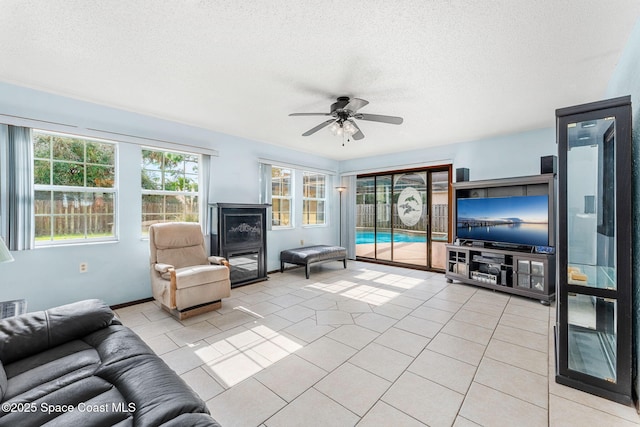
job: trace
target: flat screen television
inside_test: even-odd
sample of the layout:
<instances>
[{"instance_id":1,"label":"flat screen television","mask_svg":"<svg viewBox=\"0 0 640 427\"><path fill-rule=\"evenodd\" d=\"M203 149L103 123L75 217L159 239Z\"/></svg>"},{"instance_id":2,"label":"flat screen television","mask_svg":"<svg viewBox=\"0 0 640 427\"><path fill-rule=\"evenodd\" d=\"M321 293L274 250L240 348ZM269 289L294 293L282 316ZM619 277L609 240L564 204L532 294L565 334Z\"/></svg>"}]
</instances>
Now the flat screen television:
<instances>
[{"instance_id":1,"label":"flat screen television","mask_svg":"<svg viewBox=\"0 0 640 427\"><path fill-rule=\"evenodd\" d=\"M457 226L456 235L458 239L517 245L536 246L549 246L549 204L548 195L533 195L529 196L490 197L472 198L457 198L456 215Z\"/></svg>"}]
</instances>

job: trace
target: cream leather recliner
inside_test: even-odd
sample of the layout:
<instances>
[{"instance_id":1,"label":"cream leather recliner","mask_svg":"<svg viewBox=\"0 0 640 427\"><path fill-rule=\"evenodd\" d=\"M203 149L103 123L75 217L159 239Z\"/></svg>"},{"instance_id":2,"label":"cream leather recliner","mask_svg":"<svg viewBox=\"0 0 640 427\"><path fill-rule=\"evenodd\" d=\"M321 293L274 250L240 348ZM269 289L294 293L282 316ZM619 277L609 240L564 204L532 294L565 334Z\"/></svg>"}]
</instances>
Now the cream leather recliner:
<instances>
[{"instance_id":1,"label":"cream leather recliner","mask_svg":"<svg viewBox=\"0 0 640 427\"><path fill-rule=\"evenodd\" d=\"M199 223L192 223L175 222L152 224L149 229L151 286L154 299L166 310L178 318L183 319L220 308L222 298L230 297L230 265L224 258L206 255L203 235Z\"/></svg>"}]
</instances>

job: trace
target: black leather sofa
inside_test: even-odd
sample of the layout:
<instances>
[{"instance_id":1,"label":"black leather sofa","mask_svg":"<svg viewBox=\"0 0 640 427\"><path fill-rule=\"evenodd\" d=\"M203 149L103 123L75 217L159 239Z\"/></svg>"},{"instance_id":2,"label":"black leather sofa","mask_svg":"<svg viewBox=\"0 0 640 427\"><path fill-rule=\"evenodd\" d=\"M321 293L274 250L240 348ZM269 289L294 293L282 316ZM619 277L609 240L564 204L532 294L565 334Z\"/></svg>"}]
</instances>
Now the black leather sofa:
<instances>
[{"instance_id":1,"label":"black leather sofa","mask_svg":"<svg viewBox=\"0 0 640 427\"><path fill-rule=\"evenodd\" d=\"M89 426L220 426L209 414L205 404L187 384L173 371L133 332L118 321L109 307L99 300L88 300L37 312L0 320L0 393L1 397L0 426Z\"/></svg>"}]
</instances>

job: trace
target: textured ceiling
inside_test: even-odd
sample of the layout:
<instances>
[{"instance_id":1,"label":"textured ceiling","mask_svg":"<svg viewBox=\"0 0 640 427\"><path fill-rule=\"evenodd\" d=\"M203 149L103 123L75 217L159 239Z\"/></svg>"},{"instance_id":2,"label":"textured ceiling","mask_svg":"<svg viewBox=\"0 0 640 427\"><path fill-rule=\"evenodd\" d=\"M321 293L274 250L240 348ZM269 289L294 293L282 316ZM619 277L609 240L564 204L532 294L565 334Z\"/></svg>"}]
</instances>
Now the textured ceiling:
<instances>
[{"instance_id":1,"label":"textured ceiling","mask_svg":"<svg viewBox=\"0 0 640 427\"><path fill-rule=\"evenodd\" d=\"M554 126L554 109L600 99L640 12L640 1L562 0L350 1L210 1L0 0L0 80L80 99L338 159L346 159L478 139L503 134ZM405 120L401 126L359 121L365 140L343 143L325 128L308 138L300 135L322 121L324 117L288 117L290 112L324 112L341 95L363 98L370 102L361 112L402 116Z\"/></svg>"}]
</instances>

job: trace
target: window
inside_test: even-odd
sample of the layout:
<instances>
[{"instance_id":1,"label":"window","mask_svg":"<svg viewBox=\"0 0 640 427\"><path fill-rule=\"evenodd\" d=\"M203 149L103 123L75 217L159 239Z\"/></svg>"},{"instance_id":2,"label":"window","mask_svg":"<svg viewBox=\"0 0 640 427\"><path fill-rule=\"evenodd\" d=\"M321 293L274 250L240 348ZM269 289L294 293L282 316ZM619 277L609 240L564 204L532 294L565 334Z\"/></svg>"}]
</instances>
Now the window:
<instances>
[{"instance_id":1,"label":"window","mask_svg":"<svg viewBox=\"0 0 640 427\"><path fill-rule=\"evenodd\" d=\"M106 240L115 239L116 221L116 143L83 138L67 135L33 130L34 156L34 191L35 235L36 245L60 243L85 242L89 240Z\"/></svg>"},{"instance_id":2,"label":"window","mask_svg":"<svg viewBox=\"0 0 640 427\"><path fill-rule=\"evenodd\" d=\"M322 174L310 172L303 172L303 225L324 225L326 222L326 176Z\"/></svg>"},{"instance_id":3,"label":"window","mask_svg":"<svg viewBox=\"0 0 640 427\"><path fill-rule=\"evenodd\" d=\"M271 167L272 176L271 180L272 186L272 226L277 227L292 227L292 203L293 193L292 185L293 173L291 169L274 166Z\"/></svg>"},{"instance_id":4,"label":"window","mask_svg":"<svg viewBox=\"0 0 640 427\"><path fill-rule=\"evenodd\" d=\"M199 201L198 197L199 167L199 155L193 154L142 149L142 158L141 182L142 188L142 233L146 234L150 225L155 223L175 221L192 222L199 222Z\"/></svg>"}]
</instances>

